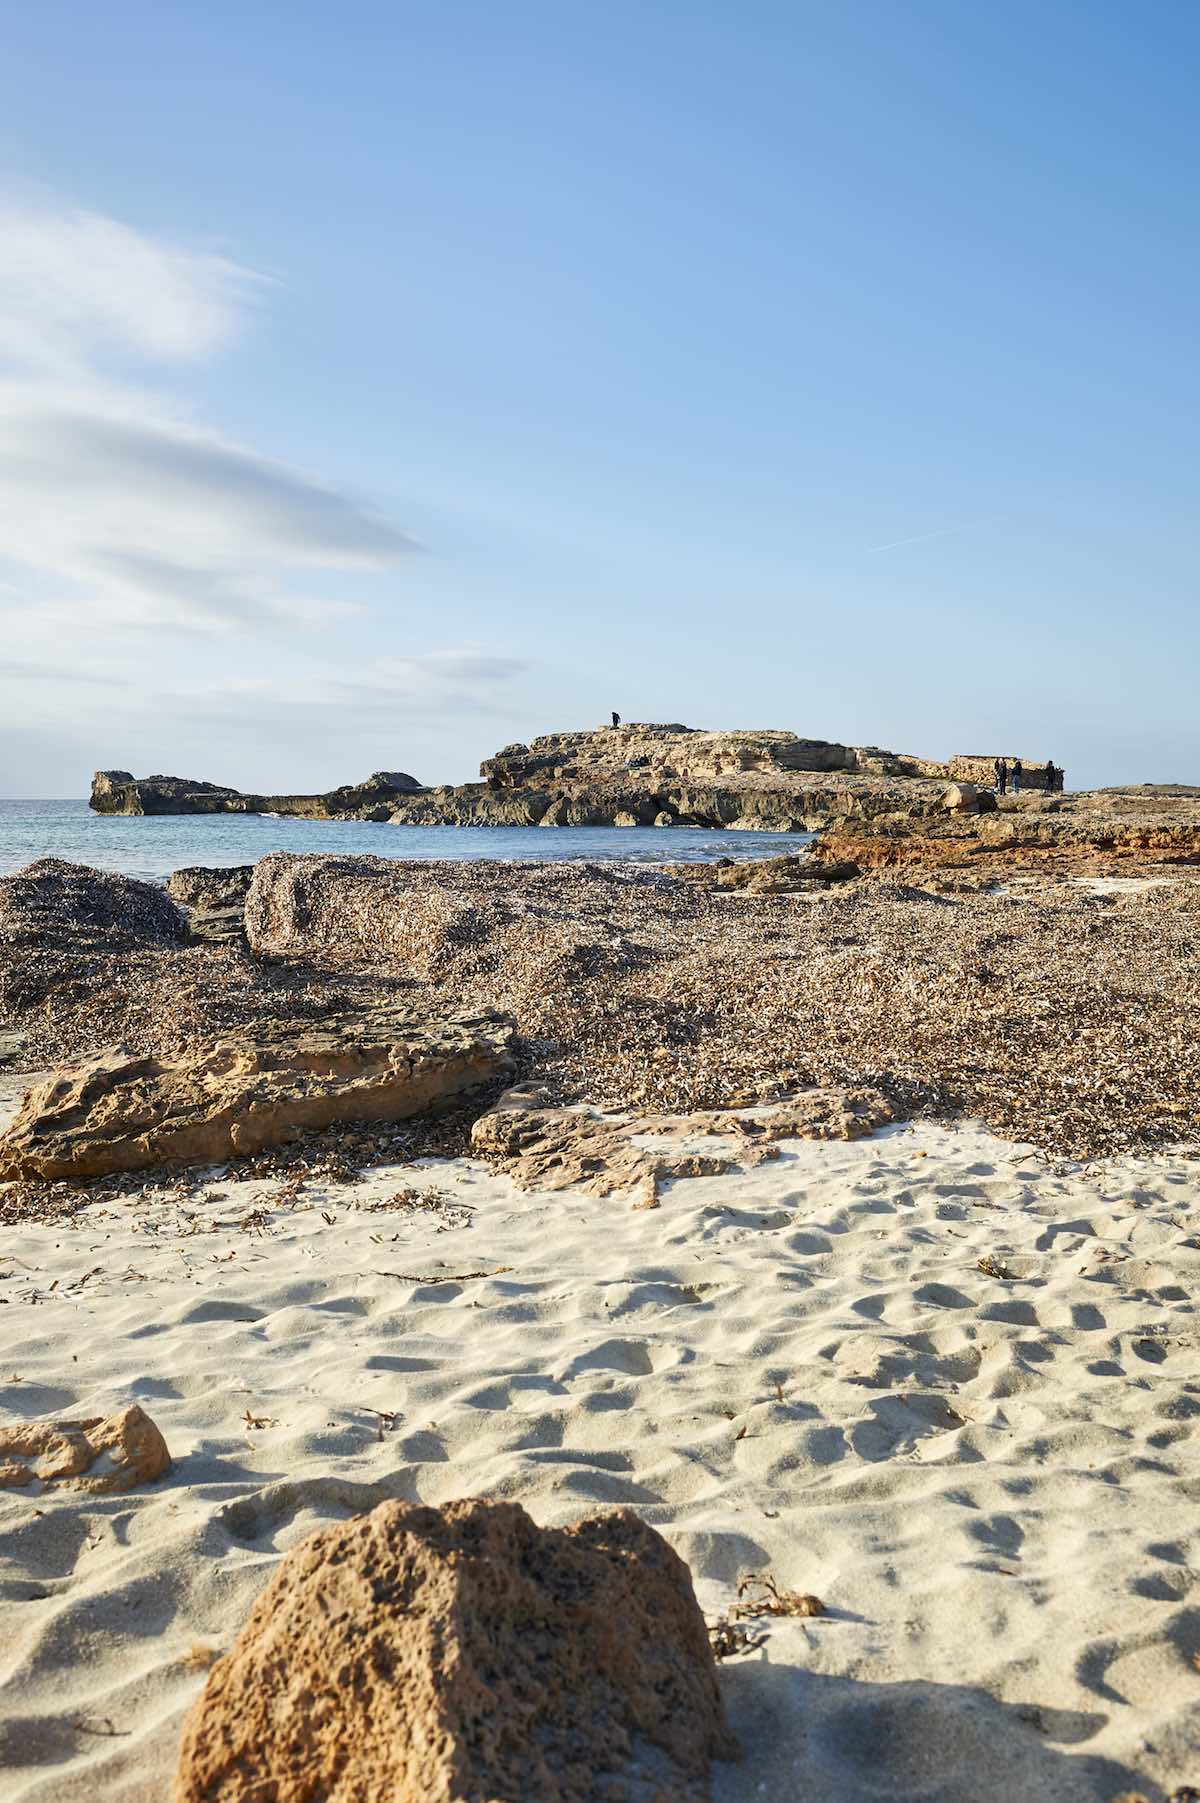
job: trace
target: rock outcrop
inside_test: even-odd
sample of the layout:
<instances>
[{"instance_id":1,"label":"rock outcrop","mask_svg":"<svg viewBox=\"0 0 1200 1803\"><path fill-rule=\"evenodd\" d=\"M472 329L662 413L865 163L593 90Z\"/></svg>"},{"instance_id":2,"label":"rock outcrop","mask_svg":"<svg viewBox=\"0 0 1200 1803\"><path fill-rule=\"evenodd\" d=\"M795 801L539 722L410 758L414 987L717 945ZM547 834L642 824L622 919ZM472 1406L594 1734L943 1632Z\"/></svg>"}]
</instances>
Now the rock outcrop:
<instances>
[{"instance_id":1,"label":"rock outcrop","mask_svg":"<svg viewBox=\"0 0 1200 1803\"><path fill-rule=\"evenodd\" d=\"M238 943L243 934L245 900L253 875L253 864L223 868L185 867L173 872L168 883L168 893L185 912L191 942L205 944Z\"/></svg>"},{"instance_id":2,"label":"rock outcrop","mask_svg":"<svg viewBox=\"0 0 1200 1803\"><path fill-rule=\"evenodd\" d=\"M388 1799L390 1803L595 1803L702 1803L710 1759L737 1756L725 1719L707 1634L686 1567L661 1536L627 1509L593 1516L566 1528L540 1528L513 1502L468 1501L433 1508L395 1502L311 1536L286 1556L256 1603L232 1650L215 1664L184 1725L174 1803L313 1803L314 1798Z\"/></svg>"},{"instance_id":3,"label":"rock outcrop","mask_svg":"<svg viewBox=\"0 0 1200 1803\"><path fill-rule=\"evenodd\" d=\"M1022 766L1022 790L1047 791L1047 763L1017 758L1011 754L958 754L951 759L946 772L953 781L976 784L979 788L992 789L995 785L995 766L998 758L1003 758L1010 768L1019 761Z\"/></svg>"},{"instance_id":4,"label":"rock outcrop","mask_svg":"<svg viewBox=\"0 0 1200 1803\"><path fill-rule=\"evenodd\" d=\"M224 867L197 866L177 869L171 874L167 886L168 893L181 907L203 913L243 906L255 870L253 864Z\"/></svg>"},{"instance_id":5,"label":"rock outcrop","mask_svg":"<svg viewBox=\"0 0 1200 1803\"><path fill-rule=\"evenodd\" d=\"M414 777L402 772L377 772L362 783L342 786L326 793L270 795L243 793L238 790L192 779L158 775L139 779L122 770L95 772L89 806L101 814L160 815L231 813L269 813L318 819L351 818L386 820L397 800L404 795L421 792L422 786Z\"/></svg>"},{"instance_id":6,"label":"rock outcrop","mask_svg":"<svg viewBox=\"0 0 1200 1803\"><path fill-rule=\"evenodd\" d=\"M996 799L987 791L979 793L980 813L950 808L939 816L883 816L840 821L821 841L823 857L852 860L865 869L905 868L1014 872L1022 869L1061 873L1151 869L1161 865L1200 865L1200 800L1192 790L1162 786L1075 793L1070 796L1031 794Z\"/></svg>"},{"instance_id":7,"label":"rock outcrop","mask_svg":"<svg viewBox=\"0 0 1200 1803\"><path fill-rule=\"evenodd\" d=\"M945 765L889 752L800 737L786 730L703 731L678 724L630 724L598 730L547 734L525 744L512 744L481 765L481 776L491 787L505 789L558 788L577 782L590 783L637 773L639 786L652 787L660 780L705 785L733 775L838 772L900 776L937 776L945 773Z\"/></svg>"},{"instance_id":8,"label":"rock outcrop","mask_svg":"<svg viewBox=\"0 0 1200 1803\"><path fill-rule=\"evenodd\" d=\"M313 818L360 818L402 825L553 826L698 826L788 832L816 830L843 819L893 815L917 817L935 809L945 780L991 787L994 759L965 755L943 762L866 746L849 746L775 730L704 731L681 724L631 724L588 731L555 733L507 746L482 764L480 782L426 788L405 773L381 772L361 783L314 795L255 795L177 777L135 778L127 771L100 771L94 776L91 805L97 812L137 814L237 812L269 812ZM1027 788L1045 787L1045 764L1025 763Z\"/></svg>"},{"instance_id":9,"label":"rock outcrop","mask_svg":"<svg viewBox=\"0 0 1200 1803\"><path fill-rule=\"evenodd\" d=\"M895 1120L895 1109L876 1091L811 1089L777 1105L668 1116L611 1115L587 1107L553 1107L539 1087L527 1084L507 1092L472 1128L472 1147L525 1190L580 1188L599 1196L637 1192L642 1207L656 1203L662 1183L752 1167L778 1155L777 1141L792 1138L856 1140Z\"/></svg>"},{"instance_id":10,"label":"rock outcrop","mask_svg":"<svg viewBox=\"0 0 1200 1803\"><path fill-rule=\"evenodd\" d=\"M107 1418L44 1420L0 1427L0 1489L27 1489L32 1495L63 1487L89 1495L122 1493L138 1485L154 1481L170 1468L171 1459L161 1432L138 1404L132 1404Z\"/></svg>"},{"instance_id":11,"label":"rock outcrop","mask_svg":"<svg viewBox=\"0 0 1200 1803\"><path fill-rule=\"evenodd\" d=\"M672 875L695 885L729 891L738 891L756 896L820 892L834 885L855 880L861 873L858 866L850 862L831 862L822 857L804 856L780 857L738 861L722 859L709 863L695 863L666 866Z\"/></svg>"},{"instance_id":12,"label":"rock outcrop","mask_svg":"<svg viewBox=\"0 0 1200 1803\"><path fill-rule=\"evenodd\" d=\"M250 1036L197 1042L172 1055L133 1055L118 1046L31 1089L17 1117L0 1139L0 1178L86 1179L173 1162L207 1162L255 1152L339 1122L394 1121L410 1117L501 1078L511 1070L512 1021L494 1012L428 1023L382 1004L334 1022L261 1023Z\"/></svg>"}]
</instances>

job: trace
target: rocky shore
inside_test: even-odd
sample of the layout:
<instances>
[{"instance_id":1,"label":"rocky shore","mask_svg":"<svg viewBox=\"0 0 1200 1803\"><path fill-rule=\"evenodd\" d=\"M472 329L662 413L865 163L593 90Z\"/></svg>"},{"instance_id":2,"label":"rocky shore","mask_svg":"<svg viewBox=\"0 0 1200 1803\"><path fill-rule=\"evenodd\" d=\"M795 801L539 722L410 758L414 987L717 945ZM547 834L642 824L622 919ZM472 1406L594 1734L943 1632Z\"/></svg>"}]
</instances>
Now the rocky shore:
<instances>
[{"instance_id":1,"label":"rocky shore","mask_svg":"<svg viewBox=\"0 0 1200 1803\"><path fill-rule=\"evenodd\" d=\"M472 1023L482 1111L501 1074L538 1085L545 1103L661 1116L779 1101L815 1085L876 1092L898 1118L971 1116L1053 1154L1087 1157L1200 1136L1200 987L1194 955L1200 888L1192 879L1092 886L1064 875L1010 871L1001 885L975 871L863 869L819 856L671 870L624 865L444 863L274 855L241 872L179 873L180 904L153 886L48 860L0 883L0 999L11 1068L77 1070L0 1142L0 1164L29 1179L68 1168L57 1148L74 1137L82 1175L121 1168L124 1156L105 1144L156 1107L164 1124L136 1164L188 1155L186 1135L169 1149L181 1121L206 1155L272 1143L262 1123L276 1120L275 1144L328 1120L386 1123L417 1111L388 1101L388 1042L444 1054L446 1021ZM337 1037L350 1028L363 1052L349 1079ZM216 1123L255 1112L244 1132L196 1118L197 1094ZM466 1147L472 1112L458 1109L458 1146ZM446 1145L444 1121L427 1143Z\"/></svg>"}]
</instances>

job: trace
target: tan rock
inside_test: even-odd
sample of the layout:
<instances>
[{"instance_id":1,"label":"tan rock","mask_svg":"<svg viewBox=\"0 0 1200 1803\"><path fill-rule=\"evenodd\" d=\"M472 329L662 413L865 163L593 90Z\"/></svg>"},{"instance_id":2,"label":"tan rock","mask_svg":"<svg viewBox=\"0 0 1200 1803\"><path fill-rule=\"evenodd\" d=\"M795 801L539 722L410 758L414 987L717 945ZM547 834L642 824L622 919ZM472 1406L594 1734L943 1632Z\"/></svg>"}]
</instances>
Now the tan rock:
<instances>
[{"instance_id":1,"label":"tan rock","mask_svg":"<svg viewBox=\"0 0 1200 1803\"><path fill-rule=\"evenodd\" d=\"M315 1534L287 1555L258 1600L230 1653L217 1662L184 1725L174 1803L459 1803L632 1803L701 1803L711 1757L734 1757L705 1628L686 1567L659 1534L627 1509L596 1515L564 1529L538 1528L519 1505L482 1500L450 1503L439 1509L396 1502Z\"/></svg>"},{"instance_id":2,"label":"tan rock","mask_svg":"<svg viewBox=\"0 0 1200 1803\"><path fill-rule=\"evenodd\" d=\"M159 1429L137 1404L133 1404L107 1418L45 1420L0 1428L0 1489L34 1487L36 1493L62 1486L93 1495L125 1492L139 1484L152 1482L170 1468L171 1458Z\"/></svg>"},{"instance_id":3,"label":"tan rock","mask_svg":"<svg viewBox=\"0 0 1200 1803\"><path fill-rule=\"evenodd\" d=\"M945 789L942 805L947 812L977 812L979 807L979 791L976 785L967 782L952 783Z\"/></svg>"},{"instance_id":4,"label":"tan rock","mask_svg":"<svg viewBox=\"0 0 1200 1803\"><path fill-rule=\"evenodd\" d=\"M585 1107L547 1107L544 1092L531 1085L512 1089L471 1128L473 1149L506 1173L519 1188L557 1191L576 1186L600 1197L634 1191L641 1206L652 1206L662 1182L722 1174L778 1156L777 1142L784 1138L857 1139L896 1118L891 1104L878 1092L809 1090L779 1105L668 1116L606 1115ZM703 1149L705 1140L725 1143Z\"/></svg>"},{"instance_id":5,"label":"tan rock","mask_svg":"<svg viewBox=\"0 0 1200 1803\"><path fill-rule=\"evenodd\" d=\"M429 1022L384 1006L324 1024L263 1023L253 1036L200 1042L172 1056L133 1055L118 1046L31 1089L15 1121L0 1138L0 1177L46 1179L90 1178L174 1161L205 1162L250 1153L338 1123L405 1119L509 1072L513 1024L507 1016L490 1013Z\"/></svg>"}]
</instances>

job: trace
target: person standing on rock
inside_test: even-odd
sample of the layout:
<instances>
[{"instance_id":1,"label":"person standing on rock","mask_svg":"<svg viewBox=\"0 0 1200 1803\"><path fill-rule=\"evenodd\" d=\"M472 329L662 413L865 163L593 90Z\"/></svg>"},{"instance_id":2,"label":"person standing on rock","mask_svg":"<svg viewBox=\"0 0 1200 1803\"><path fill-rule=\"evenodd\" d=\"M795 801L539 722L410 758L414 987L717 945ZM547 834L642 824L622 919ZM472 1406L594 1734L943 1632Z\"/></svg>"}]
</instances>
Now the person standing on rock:
<instances>
[{"instance_id":1,"label":"person standing on rock","mask_svg":"<svg viewBox=\"0 0 1200 1803\"><path fill-rule=\"evenodd\" d=\"M996 758L995 763L996 792L1002 796L1007 793L1008 779L1008 767L1006 761L1002 758Z\"/></svg>"},{"instance_id":2,"label":"person standing on rock","mask_svg":"<svg viewBox=\"0 0 1200 1803\"><path fill-rule=\"evenodd\" d=\"M620 723L620 715L614 710L611 715L611 719L613 728L619 727Z\"/></svg>"},{"instance_id":3,"label":"person standing on rock","mask_svg":"<svg viewBox=\"0 0 1200 1803\"><path fill-rule=\"evenodd\" d=\"M1020 759L1015 759L1012 766L1011 777L1012 791L1014 795L1020 794L1023 774L1023 767Z\"/></svg>"},{"instance_id":4,"label":"person standing on rock","mask_svg":"<svg viewBox=\"0 0 1200 1803\"><path fill-rule=\"evenodd\" d=\"M1045 792L1052 795L1055 791L1056 775L1056 769L1052 760L1047 760L1045 768Z\"/></svg>"}]
</instances>

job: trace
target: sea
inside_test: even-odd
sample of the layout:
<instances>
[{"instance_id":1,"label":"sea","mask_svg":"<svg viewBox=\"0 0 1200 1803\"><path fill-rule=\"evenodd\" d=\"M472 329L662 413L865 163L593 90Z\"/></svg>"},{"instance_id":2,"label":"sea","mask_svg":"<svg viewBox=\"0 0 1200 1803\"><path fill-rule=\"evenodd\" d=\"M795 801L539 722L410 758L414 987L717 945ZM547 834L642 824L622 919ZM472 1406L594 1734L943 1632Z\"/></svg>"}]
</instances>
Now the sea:
<instances>
[{"instance_id":1,"label":"sea","mask_svg":"<svg viewBox=\"0 0 1200 1803\"><path fill-rule=\"evenodd\" d=\"M696 828L398 826L354 821L311 821L268 815L159 816L139 817L96 815L85 800L0 800L0 876L43 857L55 857L163 884L174 870L187 866L225 867L252 863L272 852L383 856L400 859L593 860L656 864L774 857L794 852L812 842L814 834L780 834Z\"/></svg>"}]
</instances>

